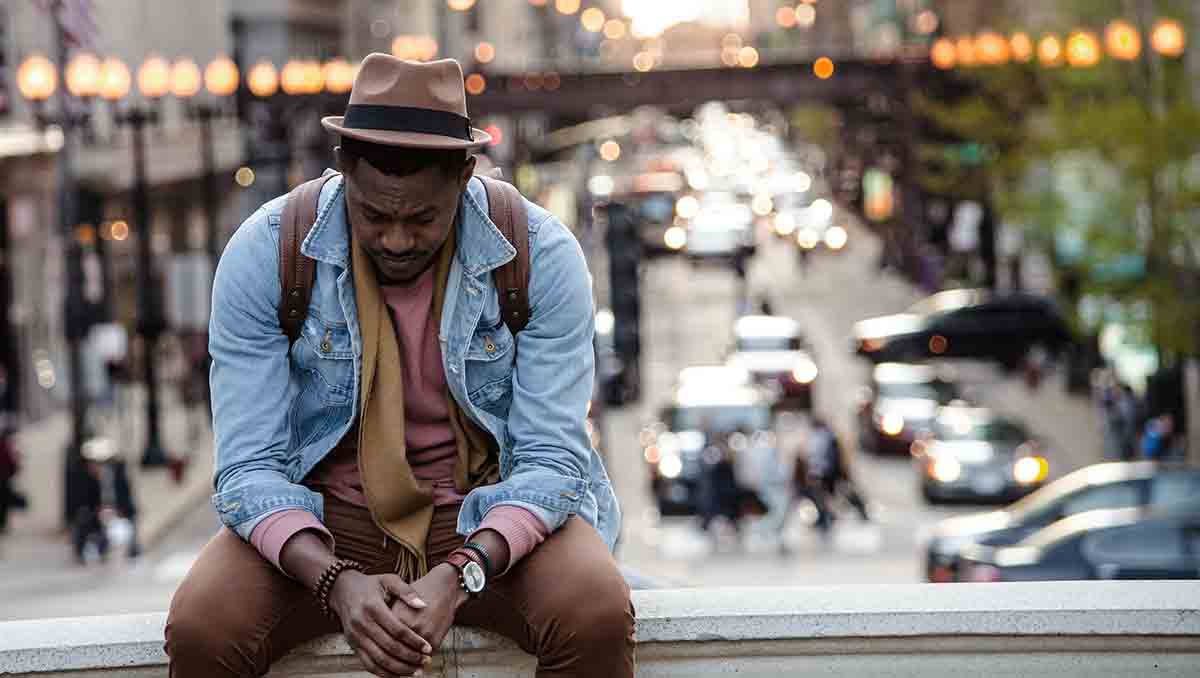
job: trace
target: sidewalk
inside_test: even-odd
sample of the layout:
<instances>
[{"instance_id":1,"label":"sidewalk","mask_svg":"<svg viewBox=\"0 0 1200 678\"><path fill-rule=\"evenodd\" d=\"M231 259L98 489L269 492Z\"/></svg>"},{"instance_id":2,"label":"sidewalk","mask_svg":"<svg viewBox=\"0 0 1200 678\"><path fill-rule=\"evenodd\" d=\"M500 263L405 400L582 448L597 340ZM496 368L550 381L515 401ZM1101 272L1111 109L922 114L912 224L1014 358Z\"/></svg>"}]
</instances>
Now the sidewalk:
<instances>
[{"instance_id":1,"label":"sidewalk","mask_svg":"<svg viewBox=\"0 0 1200 678\"><path fill-rule=\"evenodd\" d=\"M107 415L96 419L100 433L110 437L126 455L129 477L138 511L138 535L144 549L150 548L190 511L207 510L207 500L211 493L212 459L211 430L207 420L189 433L188 415L174 389L160 388L163 444L170 455L187 457L189 461L181 482L177 484L165 467L141 468L140 459L145 440L144 419L144 389L132 385L124 396L120 416ZM17 436L18 449L22 452L22 468L16 483L29 499L29 509L10 514L8 533L0 537L0 575L29 573L72 564L71 548L62 521L64 447L70 435L70 414L64 410L21 430Z\"/></svg>"}]
</instances>

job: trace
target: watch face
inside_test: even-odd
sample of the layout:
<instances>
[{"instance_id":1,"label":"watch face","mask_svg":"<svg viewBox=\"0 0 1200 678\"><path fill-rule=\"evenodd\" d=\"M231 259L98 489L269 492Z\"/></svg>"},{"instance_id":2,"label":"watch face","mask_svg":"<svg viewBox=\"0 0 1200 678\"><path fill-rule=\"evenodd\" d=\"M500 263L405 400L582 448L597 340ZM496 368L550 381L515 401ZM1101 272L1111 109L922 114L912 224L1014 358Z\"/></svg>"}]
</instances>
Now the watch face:
<instances>
[{"instance_id":1,"label":"watch face","mask_svg":"<svg viewBox=\"0 0 1200 678\"><path fill-rule=\"evenodd\" d=\"M463 582L465 587L468 592L474 594L482 591L485 584L485 574L481 566L474 562L469 562L463 567L462 572Z\"/></svg>"}]
</instances>

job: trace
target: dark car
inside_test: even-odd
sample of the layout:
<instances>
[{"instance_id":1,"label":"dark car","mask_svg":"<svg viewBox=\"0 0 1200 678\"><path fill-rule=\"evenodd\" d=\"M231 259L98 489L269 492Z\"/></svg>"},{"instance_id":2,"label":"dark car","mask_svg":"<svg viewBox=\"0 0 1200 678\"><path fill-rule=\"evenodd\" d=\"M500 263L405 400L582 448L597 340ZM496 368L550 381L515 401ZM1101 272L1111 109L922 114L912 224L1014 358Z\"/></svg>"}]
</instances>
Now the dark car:
<instances>
[{"instance_id":1,"label":"dark car","mask_svg":"<svg viewBox=\"0 0 1200 678\"><path fill-rule=\"evenodd\" d=\"M894 363L875 365L868 385L860 395L858 410L859 448L881 454L909 454L912 443L930 428L939 407L961 399L959 389L937 369L931 366Z\"/></svg>"},{"instance_id":2,"label":"dark car","mask_svg":"<svg viewBox=\"0 0 1200 678\"><path fill-rule=\"evenodd\" d=\"M959 581L976 582L1090 580L1200 579L1200 503L1193 502L1159 509L1137 508L1092 511L1068 517L1010 546L986 546L977 544L963 549L957 570Z\"/></svg>"},{"instance_id":3,"label":"dark car","mask_svg":"<svg viewBox=\"0 0 1200 678\"><path fill-rule=\"evenodd\" d=\"M801 334L799 323L792 319L780 316L755 315L741 317L735 322L733 342L727 362L729 366L745 369L756 382L771 390L779 398L779 404L804 409L811 409L814 395L814 387L819 371Z\"/></svg>"},{"instance_id":4,"label":"dark car","mask_svg":"<svg viewBox=\"0 0 1200 678\"><path fill-rule=\"evenodd\" d=\"M1200 468L1144 461L1098 464L1080 469L1050 483L1007 508L984 513L949 518L935 525L926 543L926 577L930 582L954 581L957 557L964 548L973 544L992 546L1011 545L1064 518L1091 510L1116 509L1147 506L1163 507L1181 503L1200 496Z\"/></svg>"},{"instance_id":5,"label":"dark car","mask_svg":"<svg viewBox=\"0 0 1200 678\"><path fill-rule=\"evenodd\" d=\"M914 442L911 448L923 498L931 504L951 501L988 502L1009 502L1020 498L1041 487L1049 472L1049 463L1036 440L1020 423L997 415L986 409L961 406L949 406L940 409L929 433Z\"/></svg>"},{"instance_id":6,"label":"dark car","mask_svg":"<svg viewBox=\"0 0 1200 678\"><path fill-rule=\"evenodd\" d=\"M872 318L858 322L854 327L855 351L876 363L891 361L914 361L942 357L972 358L996 361L1008 368L1017 367L1034 346L1056 355L1070 342L1070 335L1066 322L1052 301L1044 297L1028 294L995 295L985 290L960 289L938 293L914 305L906 313Z\"/></svg>"},{"instance_id":7,"label":"dark car","mask_svg":"<svg viewBox=\"0 0 1200 678\"><path fill-rule=\"evenodd\" d=\"M752 384L739 383L739 378L711 380L691 377L677 388L672 403L660 412L659 419L642 430L643 458L648 467L652 490L661 515L691 515L697 512L700 480L707 464L715 462L704 458L704 451L716 437L738 431L749 434L769 432L773 429L773 400L769 393Z\"/></svg>"}]
</instances>

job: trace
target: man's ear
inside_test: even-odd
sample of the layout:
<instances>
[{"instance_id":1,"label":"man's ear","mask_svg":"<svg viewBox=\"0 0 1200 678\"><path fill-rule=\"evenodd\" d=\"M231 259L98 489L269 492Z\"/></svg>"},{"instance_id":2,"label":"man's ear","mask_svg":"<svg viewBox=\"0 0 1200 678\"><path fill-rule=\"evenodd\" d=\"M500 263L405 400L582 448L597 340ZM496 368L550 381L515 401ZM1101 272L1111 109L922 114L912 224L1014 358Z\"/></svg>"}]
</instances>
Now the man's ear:
<instances>
[{"instance_id":1,"label":"man's ear","mask_svg":"<svg viewBox=\"0 0 1200 678\"><path fill-rule=\"evenodd\" d=\"M469 181L474 174L476 163L476 157L473 155L468 155L460 176L460 191L464 191Z\"/></svg>"}]
</instances>

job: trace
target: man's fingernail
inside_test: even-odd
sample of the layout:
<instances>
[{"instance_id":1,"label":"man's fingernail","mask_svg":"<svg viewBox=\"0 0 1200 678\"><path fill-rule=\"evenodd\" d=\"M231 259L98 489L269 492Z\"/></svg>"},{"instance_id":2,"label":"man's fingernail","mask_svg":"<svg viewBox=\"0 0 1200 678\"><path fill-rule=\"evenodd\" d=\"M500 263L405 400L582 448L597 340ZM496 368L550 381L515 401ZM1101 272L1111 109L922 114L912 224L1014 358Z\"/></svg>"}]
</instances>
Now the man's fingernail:
<instances>
[{"instance_id":1,"label":"man's fingernail","mask_svg":"<svg viewBox=\"0 0 1200 678\"><path fill-rule=\"evenodd\" d=\"M423 671L419 669L413 674L413 678L421 678L422 675L423 677Z\"/></svg>"},{"instance_id":2,"label":"man's fingernail","mask_svg":"<svg viewBox=\"0 0 1200 678\"><path fill-rule=\"evenodd\" d=\"M411 599L411 603L413 606L423 608L427 606L427 605L420 597L414 597Z\"/></svg>"},{"instance_id":3,"label":"man's fingernail","mask_svg":"<svg viewBox=\"0 0 1200 678\"><path fill-rule=\"evenodd\" d=\"M423 648L423 653L429 655L432 651L432 646L427 643L426 643ZM425 661L429 662L429 660L428 656Z\"/></svg>"}]
</instances>

